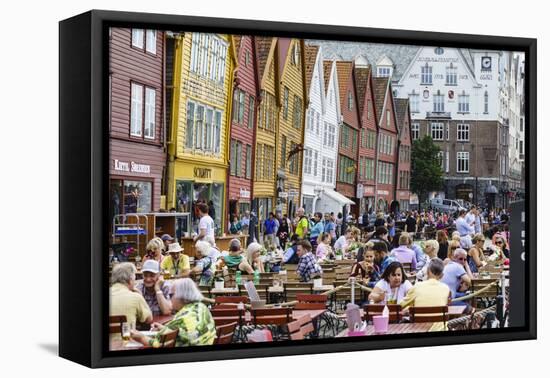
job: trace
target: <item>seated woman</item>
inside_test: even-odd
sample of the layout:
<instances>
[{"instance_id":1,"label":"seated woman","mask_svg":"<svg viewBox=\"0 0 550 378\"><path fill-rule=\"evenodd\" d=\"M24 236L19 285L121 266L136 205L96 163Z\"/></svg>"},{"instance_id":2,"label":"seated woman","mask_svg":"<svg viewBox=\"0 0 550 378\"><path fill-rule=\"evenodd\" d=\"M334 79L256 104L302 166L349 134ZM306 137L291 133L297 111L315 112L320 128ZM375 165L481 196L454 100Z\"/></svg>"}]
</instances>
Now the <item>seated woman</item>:
<instances>
[{"instance_id":1,"label":"seated woman","mask_svg":"<svg viewBox=\"0 0 550 378\"><path fill-rule=\"evenodd\" d=\"M237 234L242 230L242 226L237 216L235 215L233 215L232 220L230 223L229 232L231 234Z\"/></svg>"},{"instance_id":2,"label":"seated woman","mask_svg":"<svg viewBox=\"0 0 550 378\"><path fill-rule=\"evenodd\" d=\"M318 243L316 251L316 256L318 260L328 260L334 257L334 252L331 246L331 237L329 233L322 232L319 236Z\"/></svg>"},{"instance_id":3,"label":"seated woman","mask_svg":"<svg viewBox=\"0 0 550 378\"><path fill-rule=\"evenodd\" d=\"M362 249L357 257L357 262L353 265L351 270L350 277L360 277L364 284L369 287L374 287L375 283L379 280L380 274L379 267L374 263L375 257L375 253L373 249L374 243L369 241Z\"/></svg>"},{"instance_id":4,"label":"seated woman","mask_svg":"<svg viewBox=\"0 0 550 378\"><path fill-rule=\"evenodd\" d=\"M261 260L261 253L262 247L259 243L253 242L247 247L246 256L247 256L246 263L250 268L251 266L252 272L258 271L261 273L265 272L263 264Z\"/></svg>"},{"instance_id":5,"label":"seated woman","mask_svg":"<svg viewBox=\"0 0 550 378\"><path fill-rule=\"evenodd\" d=\"M164 243L161 238L155 237L148 242L146 246L146 253L144 257L144 262L148 260L152 260L157 261L160 265L164 257L163 252L165 248Z\"/></svg>"},{"instance_id":6,"label":"seated woman","mask_svg":"<svg viewBox=\"0 0 550 378\"><path fill-rule=\"evenodd\" d=\"M195 246L196 250L202 255L201 259L197 261L191 272L192 275L199 275L199 285L211 285L215 270L215 262L210 255L211 251L211 244L205 241L199 240Z\"/></svg>"},{"instance_id":7,"label":"seated woman","mask_svg":"<svg viewBox=\"0 0 550 378\"><path fill-rule=\"evenodd\" d=\"M244 258L242 254L242 249L240 241L237 239L231 239L229 247L229 254L224 256L219 261L230 269L239 270L250 274L254 272L252 268Z\"/></svg>"},{"instance_id":8,"label":"seated woman","mask_svg":"<svg viewBox=\"0 0 550 378\"><path fill-rule=\"evenodd\" d=\"M156 336L150 338L137 331L131 331L131 337L144 345L154 347L161 347L161 335L177 329L178 331L175 347L202 345L212 345L216 337L216 329L214 320L207 306L202 302L203 297L194 281L188 278L183 278L175 281L171 287L170 291L172 307L177 312L173 319L164 325L159 323L152 323L152 329L159 332Z\"/></svg>"},{"instance_id":9,"label":"seated woman","mask_svg":"<svg viewBox=\"0 0 550 378\"><path fill-rule=\"evenodd\" d=\"M472 243L473 245L468 252L467 260L470 267L471 273L477 273L482 266L486 265L485 258L483 250L483 246L485 241L484 235L480 233L474 235L472 239Z\"/></svg>"},{"instance_id":10,"label":"seated woman","mask_svg":"<svg viewBox=\"0 0 550 378\"><path fill-rule=\"evenodd\" d=\"M505 237L500 233L498 232L493 235L492 239L492 243L489 249L493 250L493 254L487 258L492 261L501 261L505 259L505 258L509 258L509 251Z\"/></svg>"},{"instance_id":11,"label":"seated woman","mask_svg":"<svg viewBox=\"0 0 550 378\"><path fill-rule=\"evenodd\" d=\"M369 301L380 304L397 304L403 300L413 285L407 280L407 276L401 263L396 261L391 263L390 263L383 273L380 280L376 284L373 290L369 295Z\"/></svg>"},{"instance_id":12,"label":"seated woman","mask_svg":"<svg viewBox=\"0 0 550 378\"><path fill-rule=\"evenodd\" d=\"M428 266L430 261L438 257L439 245L438 240L427 240L424 244L423 252L427 257L426 262L423 268L417 272L416 277L417 281L423 281L427 279L428 275Z\"/></svg>"},{"instance_id":13,"label":"seated woman","mask_svg":"<svg viewBox=\"0 0 550 378\"><path fill-rule=\"evenodd\" d=\"M454 252L458 249L460 248L460 241L453 239L448 244L448 248L447 257L444 261L445 266L446 265L452 260Z\"/></svg>"}]
</instances>

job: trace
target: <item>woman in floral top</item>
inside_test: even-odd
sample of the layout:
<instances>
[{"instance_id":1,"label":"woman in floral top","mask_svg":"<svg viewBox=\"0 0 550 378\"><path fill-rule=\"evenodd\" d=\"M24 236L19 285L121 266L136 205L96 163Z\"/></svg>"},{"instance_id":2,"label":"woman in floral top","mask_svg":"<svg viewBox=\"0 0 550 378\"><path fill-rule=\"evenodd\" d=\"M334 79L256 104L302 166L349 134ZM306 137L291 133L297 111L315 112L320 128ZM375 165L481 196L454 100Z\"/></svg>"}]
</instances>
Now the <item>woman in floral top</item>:
<instances>
[{"instance_id":1,"label":"woman in floral top","mask_svg":"<svg viewBox=\"0 0 550 378\"><path fill-rule=\"evenodd\" d=\"M162 334L178 329L178 333L175 346L177 347L203 345L212 345L216 337L216 330L213 318L207 306L202 302L203 298L195 283L190 278L184 278L176 281L172 285L170 294L172 302L172 306L177 312L173 319L165 324L155 323L152 324L152 330L159 331L157 335L151 338L135 331L131 331L131 337L144 345L154 347L161 347Z\"/></svg>"}]
</instances>

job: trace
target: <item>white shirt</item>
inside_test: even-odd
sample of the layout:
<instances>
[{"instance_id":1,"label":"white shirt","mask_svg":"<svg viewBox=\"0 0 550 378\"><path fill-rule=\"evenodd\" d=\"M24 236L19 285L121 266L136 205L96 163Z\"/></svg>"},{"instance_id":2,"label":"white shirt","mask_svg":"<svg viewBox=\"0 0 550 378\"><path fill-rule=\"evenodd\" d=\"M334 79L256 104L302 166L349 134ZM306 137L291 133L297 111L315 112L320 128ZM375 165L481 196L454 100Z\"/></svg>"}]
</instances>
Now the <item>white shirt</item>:
<instances>
[{"instance_id":1,"label":"white shirt","mask_svg":"<svg viewBox=\"0 0 550 378\"><path fill-rule=\"evenodd\" d=\"M399 304L406 295L408 291L412 288L412 284L407 280L397 288L391 289L390 285L391 284L384 279L380 279L375 286L385 292L385 300L380 304L386 304L388 299L396 299Z\"/></svg>"},{"instance_id":2,"label":"white shirt","mask_svg":"<svg viewBox=\"0 0 550 378\"><path fill-rule=\"evenodd\" d=\"M214 239L214 235L215 227L213 219L208 215L204 215L200 220L199 225L199 231L204 229L206 232L205 236L210 236Z\"/></svg>"},{"instance_id":3,"label":"white shirt","mask_svg":"<svg viewBox=\"0 0 550 378\"><path fill-rule=\"evenodd\" d=\"M343 235L339 237L335 243L334 248L334 250L341 249L345 248L347 246L346 237Z\"/></svg>"}]
</instances>

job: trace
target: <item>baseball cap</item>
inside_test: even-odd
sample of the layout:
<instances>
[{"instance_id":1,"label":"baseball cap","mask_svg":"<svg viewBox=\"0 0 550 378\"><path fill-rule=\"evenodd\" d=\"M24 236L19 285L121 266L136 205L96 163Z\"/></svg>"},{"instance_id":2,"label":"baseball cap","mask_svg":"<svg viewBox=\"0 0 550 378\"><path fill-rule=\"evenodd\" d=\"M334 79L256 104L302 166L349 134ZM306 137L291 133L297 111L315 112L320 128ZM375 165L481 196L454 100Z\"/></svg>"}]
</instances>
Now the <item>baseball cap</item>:
<instances>
[{"instance_id":1,"label":"baseball cap","mask_svg":"<svg viewBox=\"0 0 550 378\"><path fill-rule=\"evenodd\" d=\"M142 268L142 272L149 272L157 274L160 271L158 262L154 260L146 260L143 264Z\"/></svg>"},{"instance_id":2,"label":"baseball cap","mask_svg":"<svg viewBox=\"0 0 550 378\"><path fill-rule=\"evenodd\" d=\"M173 241L174 239L171 235L167 234L163 234L161 237L162 240L165 241Z\"/></svg>"}]
</instances>

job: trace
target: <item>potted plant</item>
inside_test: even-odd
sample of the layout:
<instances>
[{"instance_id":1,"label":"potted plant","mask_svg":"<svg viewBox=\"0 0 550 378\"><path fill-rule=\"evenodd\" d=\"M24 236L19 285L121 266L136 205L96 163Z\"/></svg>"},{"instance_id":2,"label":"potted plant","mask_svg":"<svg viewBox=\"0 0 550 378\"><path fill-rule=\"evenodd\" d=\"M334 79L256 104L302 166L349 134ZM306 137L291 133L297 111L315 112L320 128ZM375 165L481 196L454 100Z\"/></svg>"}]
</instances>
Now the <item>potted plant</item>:
<instances>
[{"instance_id":1,"label":"potted plant","mask_svg":"<svg viewBox=\"0 0 550 378\"><path fill-rule=\"evenodd\" d=\"M335 259L338 260L342 260L343 258L343 253L342 249L336 249L335 254Z\"/></svg>"},{"instance_id":2,"label":"potted plant","mask_svg":"<svg viewBox=\"0 0 550 378\"><path fill-rule=\"evenodd\" d=\"M322 287L322 278L320 274L315 274L313 277L313 287Z\"/></svg>"},{"instance_id":3,"label":"potted plant","mask_svg":"<svg viewBox=\"0 0 550 378\"><path fill-rule=\"evenodd\" d=\"M223 277L219 276L217 277L216 277L214 281L215 289L223 289L224 287L224 281Z\"/></svg>"}]
</instances>

